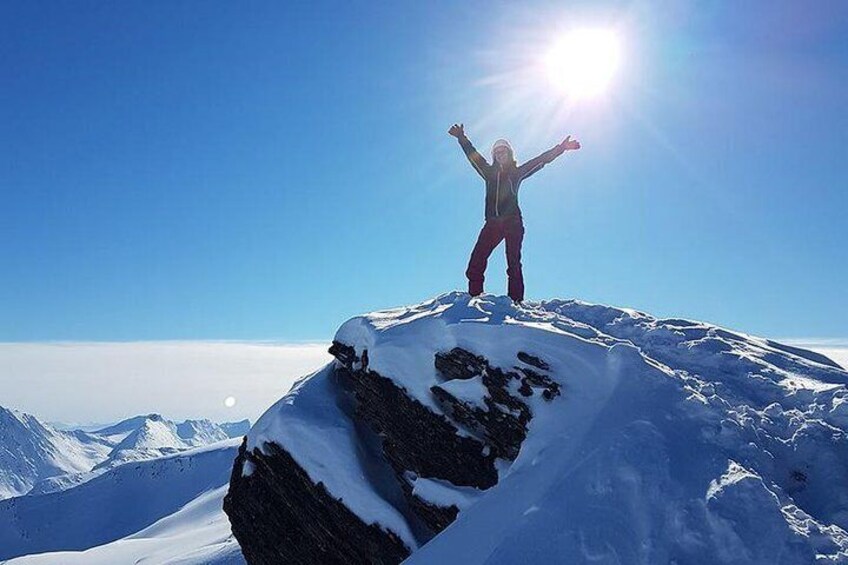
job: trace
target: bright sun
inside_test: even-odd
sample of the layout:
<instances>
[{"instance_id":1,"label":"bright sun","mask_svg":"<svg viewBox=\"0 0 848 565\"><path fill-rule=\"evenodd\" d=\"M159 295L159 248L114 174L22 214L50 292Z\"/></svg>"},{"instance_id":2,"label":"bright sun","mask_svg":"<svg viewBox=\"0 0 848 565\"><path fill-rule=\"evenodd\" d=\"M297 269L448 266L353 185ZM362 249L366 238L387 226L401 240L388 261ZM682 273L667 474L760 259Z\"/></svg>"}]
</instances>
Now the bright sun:
<instances>
[{"instance_id":1,"label":"bright sun","mask_svg":"<svg viewBox=\"0 0 848 565\"><path fill-rule=\"evenodd\" d=\"M582 29L570 32L560 39L549 52L545 61L546 70L550 81L566 95L576 98L589 98L597 95L605 90L618 68L620 59L620 47L618 38L612 31L600 29Z\"/></svg>"}]
</instances>

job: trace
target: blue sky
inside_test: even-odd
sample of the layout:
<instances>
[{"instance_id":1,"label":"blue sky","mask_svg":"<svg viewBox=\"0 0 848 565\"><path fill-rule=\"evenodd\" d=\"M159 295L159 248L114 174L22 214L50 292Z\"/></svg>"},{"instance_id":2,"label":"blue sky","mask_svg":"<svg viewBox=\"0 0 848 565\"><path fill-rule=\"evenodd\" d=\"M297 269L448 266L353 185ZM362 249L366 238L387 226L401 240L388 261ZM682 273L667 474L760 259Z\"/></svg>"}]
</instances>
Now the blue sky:
<instances>
[{"instance_id":1,"label":"blue sky","mask_svg":"<svg viewBox=\"0 0 848 565\"><path fill-rule=\"evenodd\" d=\"M456 120L484 153L498 136L511 139L521 161L574 134L584 149L564 156L521 185L526 231L524 258L528 298L571 297L703 320L770 337L842 337L848 335L846 228L848 159L848 10L842 2L697 3L693 2L470 2L455 3L3 2L0 17L0 341L228 339L327 340L345 319L364 311L410 303L465 285L464 266L482 221L483 186L446 130ZM571 104L528 72L560 33L572 26L613 26L625 45L622 68L605 97ZM506 292L501 248L490 263L487 291Z\"/></svg>"}]
</instances>

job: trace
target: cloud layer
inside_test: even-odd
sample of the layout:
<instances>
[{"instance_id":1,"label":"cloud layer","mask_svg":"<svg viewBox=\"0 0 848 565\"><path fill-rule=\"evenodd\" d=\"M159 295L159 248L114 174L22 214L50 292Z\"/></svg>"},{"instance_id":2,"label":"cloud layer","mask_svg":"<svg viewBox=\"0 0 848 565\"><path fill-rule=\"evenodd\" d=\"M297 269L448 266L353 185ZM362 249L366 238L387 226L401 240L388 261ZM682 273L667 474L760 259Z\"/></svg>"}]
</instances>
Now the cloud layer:
<instances>
[{"instance_id":1,"label":"cloud layer","mask_svg":"<svg viewBox=\"0 0 848 565\"><path fill-rule=\"evenodd\" d=\"M815 351L825 355L840 365L844 368L848 369L848 339L788 339L786 340L778 340L790 344Z\"/></svg>"},{"instance_id":2,"label":"cloud layer","mask_svg":"<svg viewBox=\"0 0 848 565\"><path fill-rule=\"evenodd\" d=\"M248 418L254 421L273 403L286 393L297 379L318 369L330 360L326 344L281 344L258 342L173 341L169 342L0 343L0 405L32 413L44 420L77 423L108 422L143 413L157 412L174 419L205 417L220 421ZM848 369L848 340L791 339L782 341L823 353ZM236 403L230 408L224 403L231 396Z\"/></svg>"},{"instance_id":3,"label":"cloud layer","mask_svg":"<svg viewBox=\"0 0 848 565\"><path fill-rule=\"evenodd\" d=\"M326 344L280 344L257 342L172 342L16 343L0 343L0 405L31 413L44 420L68 422L107 422L142 413L157 412L171 418L205 417L220 421L250 418L252 422L269 406L287 392L295 380L317 369L330 360ZM224 401L229 397L236 399L234 406L227 408Z\"/></svg>"}]
</instances>

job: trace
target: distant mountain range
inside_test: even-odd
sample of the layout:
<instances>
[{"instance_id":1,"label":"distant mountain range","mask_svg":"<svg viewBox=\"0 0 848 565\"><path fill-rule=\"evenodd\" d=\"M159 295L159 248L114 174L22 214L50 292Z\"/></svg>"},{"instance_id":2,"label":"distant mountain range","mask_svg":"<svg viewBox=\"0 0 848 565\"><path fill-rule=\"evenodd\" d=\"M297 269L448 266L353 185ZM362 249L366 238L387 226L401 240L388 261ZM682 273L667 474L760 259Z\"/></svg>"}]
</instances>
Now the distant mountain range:
<instances>
[{"instance_id":1,"label":"distant mountain range","mask_svg":"<svg viewBox=\"0 0 848 565\"><path fill-rule=\"evenodd\" d=\"M218 424L205 419L174 422L158 414L136 416L98 430L60 429L40 421L34 416L0 406L0 500L28 494L44 494L61 490L83 483L110 469L127 462L149 460L245 435L250 427L249 421Z\"/></svg>"}]
</instances>

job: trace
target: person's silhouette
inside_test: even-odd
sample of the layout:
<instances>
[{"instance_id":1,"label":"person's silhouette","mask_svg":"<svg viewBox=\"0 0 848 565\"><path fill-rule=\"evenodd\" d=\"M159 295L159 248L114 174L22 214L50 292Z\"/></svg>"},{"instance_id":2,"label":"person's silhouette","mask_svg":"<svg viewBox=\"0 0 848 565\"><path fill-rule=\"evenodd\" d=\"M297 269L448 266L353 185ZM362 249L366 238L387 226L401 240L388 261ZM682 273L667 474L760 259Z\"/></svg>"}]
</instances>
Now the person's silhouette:
<instances>
[{"instance_id":1,"label":"person's silhouette","mask_svg":"<svg viewBox=\"0 0 848 565\"><path fill-rule=\"evenodd\" d=\"M473 167L484 180L486 185L485 208L485 221L471 255L466 272L469 294L476 296L483 292L485 272L489 256L502 240L506 239L506 250L508 285L508 295L518 304L524 299L524 286L521 261L521 249L524 232L523 220L518 203L518 193L521 182L566 151L580 149L580 143L569 136L551 149L519 166L515 160L512 148L507 140L501 138L495 142L492 149L493 162L491 166L467 138L462 124L454 124L447 132L457 139Z\"/></svg>"}]
</instances>

